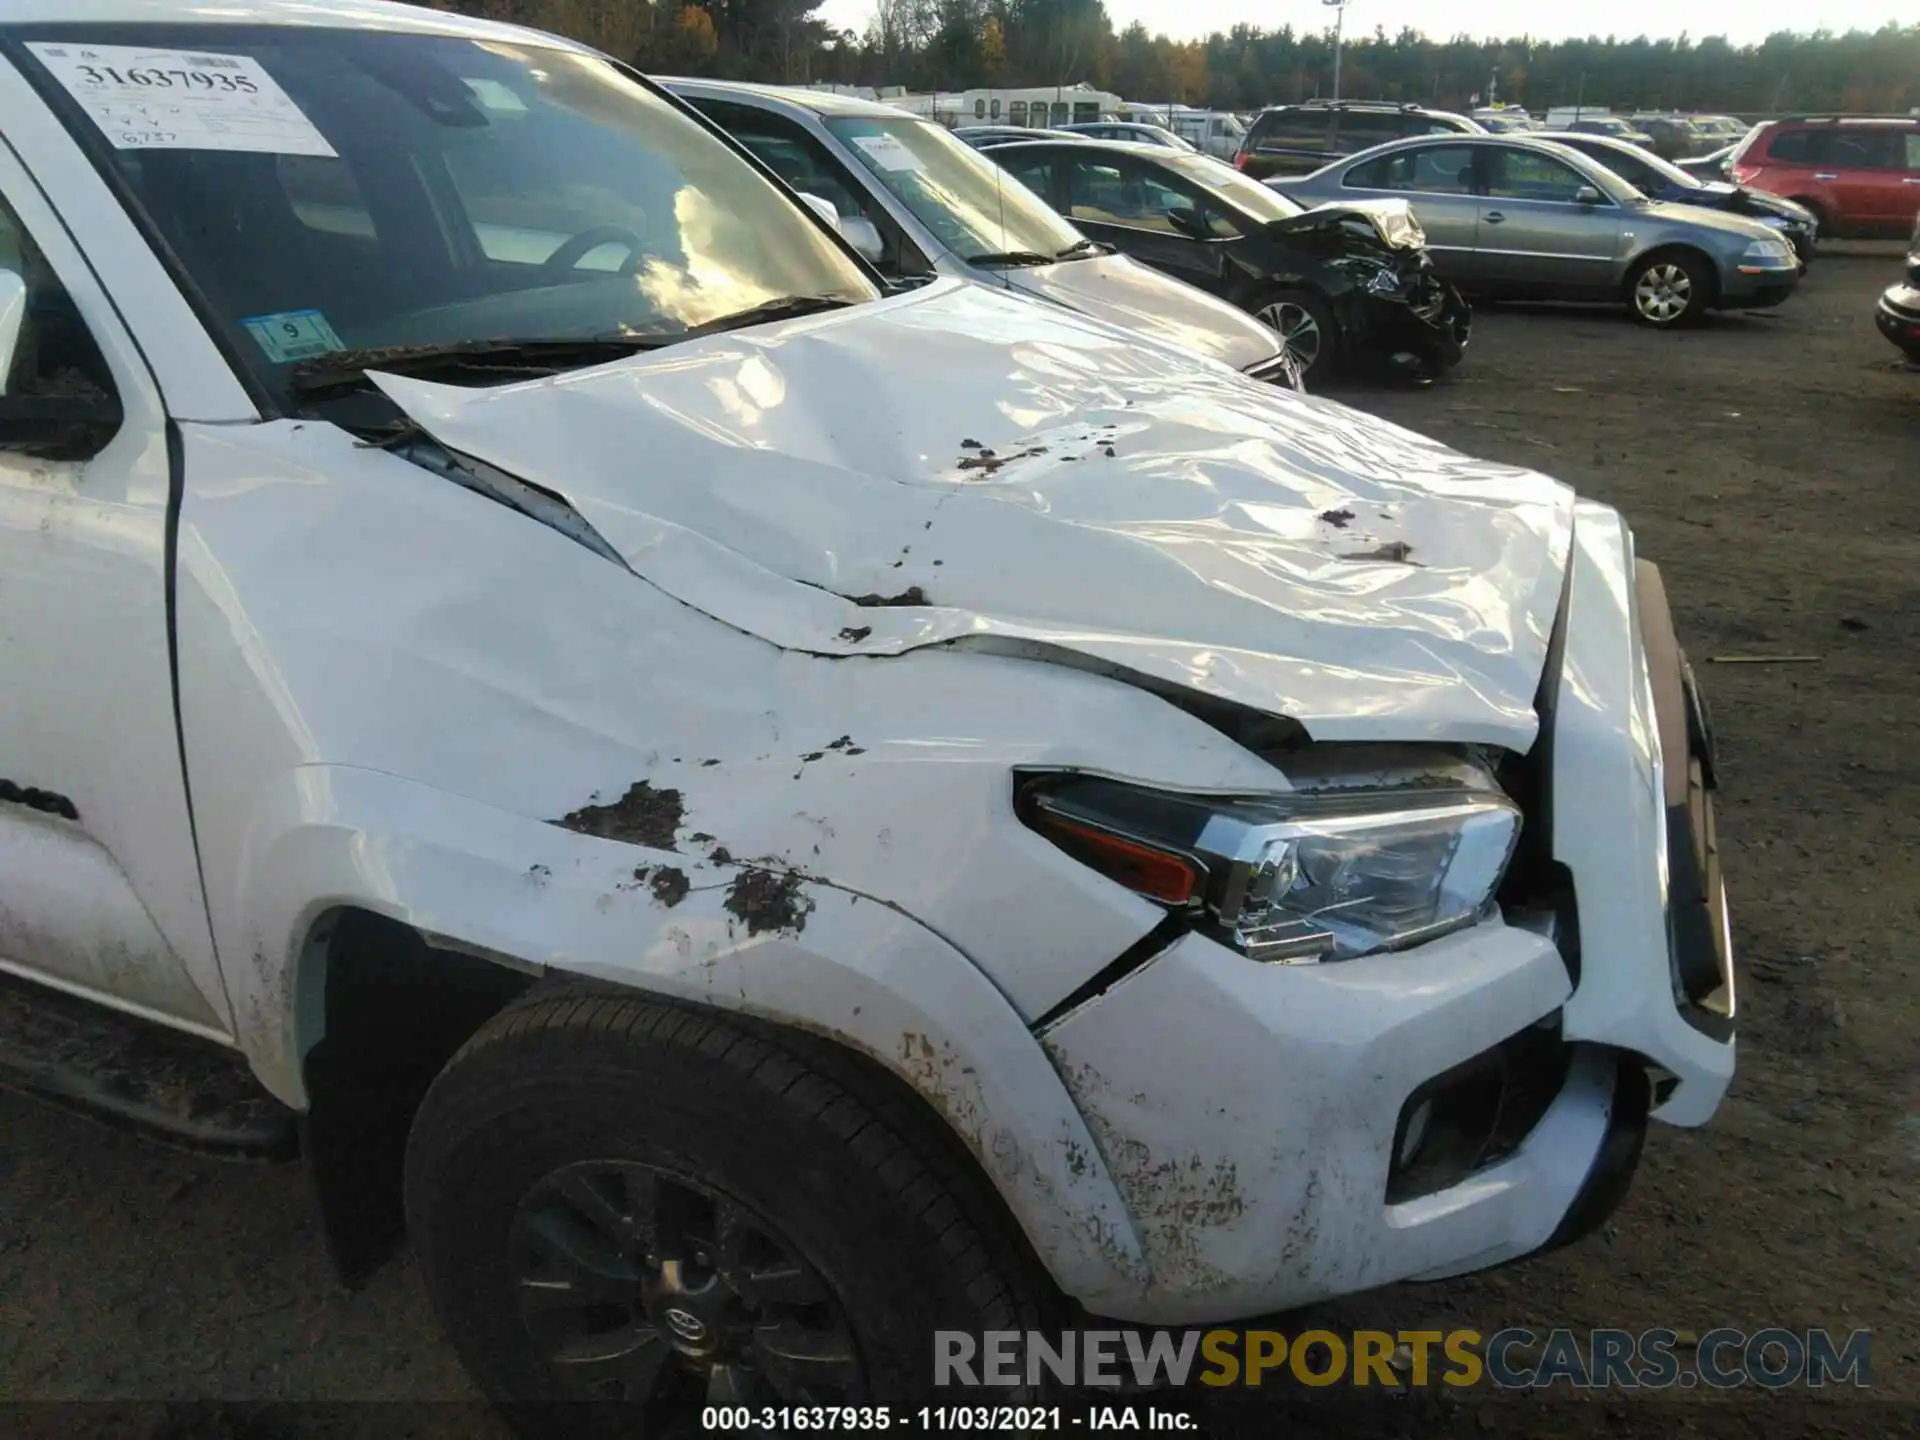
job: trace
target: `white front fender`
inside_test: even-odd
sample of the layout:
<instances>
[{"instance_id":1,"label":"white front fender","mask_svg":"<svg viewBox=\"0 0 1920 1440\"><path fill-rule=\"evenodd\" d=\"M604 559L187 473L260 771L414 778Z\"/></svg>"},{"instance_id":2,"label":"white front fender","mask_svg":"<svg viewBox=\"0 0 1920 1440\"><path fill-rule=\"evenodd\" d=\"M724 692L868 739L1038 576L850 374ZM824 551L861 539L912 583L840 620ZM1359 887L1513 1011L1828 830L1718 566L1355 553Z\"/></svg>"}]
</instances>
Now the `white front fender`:
<instances>
[{"instance_id":1,"label":"white front fender","mask_svg":"<svg viewBox=\"0 0 1920 1440\"><path fill-rule=\"evenodd\" d=\"M300 1059L319 1036L317 967L295 961L326 912L355 905L469 948L811 1030L868 1055L910 1084L969 1147L1063 1290L1084 1300L1136 1292L1144 1280L1142 1255L1127 1212L1084 1121L1042 1049L1008 1001L964 955L897 909L820 881L785 875L788 922L769 927L728 910L739 877L755 868L592 838L376 771L340 766L304 766L273 787L249 831L241 884L252 962L228 965L241 1039L263 1083L291 1106L305 1105ZM666 905L650 882L666 869L685 877L685 897Z\"/></svg>"}]
</instances>

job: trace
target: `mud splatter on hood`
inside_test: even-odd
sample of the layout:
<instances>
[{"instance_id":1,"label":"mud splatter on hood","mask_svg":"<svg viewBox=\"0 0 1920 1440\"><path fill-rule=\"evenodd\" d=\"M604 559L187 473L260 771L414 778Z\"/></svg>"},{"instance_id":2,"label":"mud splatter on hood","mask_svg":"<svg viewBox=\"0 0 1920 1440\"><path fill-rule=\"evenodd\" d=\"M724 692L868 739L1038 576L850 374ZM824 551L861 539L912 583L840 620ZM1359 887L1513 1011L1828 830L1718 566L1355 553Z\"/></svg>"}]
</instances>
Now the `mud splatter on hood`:
<instances>
[{"instance_id":1,"label":"mud splatter on hood","mask_svg":"<svg viewBox=\"0 0 1920 1440\"><path fill-rule=\"evenodd\" d=\"M1045 644L1298 721L1316 738L1477 740L1524 750L1535 734L1533 703L1570 545L1573 494L1546 476L1474 459L1333 402L1289 394L1070 314L963 282L939 282L911 294L824 315L722 335L546 380L475 390L379 374L387 394L439 441L567 497L640 576L708 615L788 649L876 657L969 638ZM1353 517L1337 529L1320 517L1337 509Z\"/></svg>"}]
</instances>

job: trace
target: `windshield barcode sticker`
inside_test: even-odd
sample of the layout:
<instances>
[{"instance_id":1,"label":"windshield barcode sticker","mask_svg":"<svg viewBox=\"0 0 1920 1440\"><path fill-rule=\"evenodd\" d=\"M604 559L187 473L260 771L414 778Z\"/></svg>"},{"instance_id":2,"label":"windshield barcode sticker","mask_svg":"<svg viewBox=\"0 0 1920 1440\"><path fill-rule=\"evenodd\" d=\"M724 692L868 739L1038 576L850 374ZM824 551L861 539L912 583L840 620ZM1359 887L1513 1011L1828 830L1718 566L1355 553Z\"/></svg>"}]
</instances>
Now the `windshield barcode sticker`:
<instances>
[{"instance_id":1,"label":"windshield barcode sticker","mask_svg":"<svg viewBox=\"0 0 1920 1440\"><path fill-rule=\"evenodd\" d=\"M853 136L852 141L873 164L887 171L900 172L916 172L924 169L924 161L896 136L884 133L875 135Z\"/></svg>"},{"instance_id":2,"label":"windshield barcode sticker","mask_svg":"<svg viewBox=\"0 0 1920 1440\"><path fill-rule=\"evenodd\" d=\"M189 149L335 157L336 151L294 102L253 57L209 55L128 46L28 43L27 47L83 109L111 143L118 149Z\"/></svg>"}]
</instances>

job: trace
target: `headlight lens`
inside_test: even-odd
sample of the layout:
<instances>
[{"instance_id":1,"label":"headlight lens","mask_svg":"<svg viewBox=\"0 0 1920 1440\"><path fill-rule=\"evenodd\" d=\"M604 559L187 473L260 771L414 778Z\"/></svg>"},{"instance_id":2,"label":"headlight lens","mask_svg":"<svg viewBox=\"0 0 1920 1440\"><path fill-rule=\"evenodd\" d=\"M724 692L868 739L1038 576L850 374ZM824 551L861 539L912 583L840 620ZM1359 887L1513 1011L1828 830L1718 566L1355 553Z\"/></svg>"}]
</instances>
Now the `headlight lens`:
<instances>
[{"instance_id":1,"label":"headlight lens","mask_svg":"<svg viewBox=\"0 0 1920 1440\"><path fill-rule=\"evenodd\" d=\"M1067 852L1138 893L1157 900L1257 961L1310 963L1402 948L1469 923L1483 915L1511 857L1521 821L1516 807L1498 794L1450 789L1345 790L1277 796L1214 798L1150 791L1106 780L1075 776L1038 778L1025 784L1019 800L1024 820Z\"/></svg>"},{"instance_id":2,"label":"headlight lens","mask_svg":"<svg viewBox=\"0 0 1920 1440\"><path fill-rule=\"evenodd\" d=\"M1790 248L1784 242L1773 239L1762 239L1750 242L1746 249L1744 257L1749 260L1784 260L1790 257Z\"/></svg>"}]
</instances>

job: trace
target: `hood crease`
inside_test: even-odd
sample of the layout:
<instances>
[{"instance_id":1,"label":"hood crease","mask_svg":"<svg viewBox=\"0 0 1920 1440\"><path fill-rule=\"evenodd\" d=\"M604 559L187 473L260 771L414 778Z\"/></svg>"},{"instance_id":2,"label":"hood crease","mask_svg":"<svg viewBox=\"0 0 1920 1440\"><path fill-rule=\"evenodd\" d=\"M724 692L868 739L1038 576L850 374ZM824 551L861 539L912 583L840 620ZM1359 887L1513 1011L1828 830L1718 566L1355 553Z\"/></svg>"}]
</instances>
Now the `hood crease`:
<instances>
[{"instance_id":1,"label":"hood crease","mask_svg":"<svg viewBox=\"0 0 1920 1440\"><path fill-rule=\"evenodd\" d=\"M1528 748L1537 723L1533 705L1571 542L1572 492L1535 472L1478 460L1330 401L1289 393L1088 319L975 284L946 281L860 307L724 334L548 379L477 389L377 373L377 385L435 441L565 497L637 574L710 618L788 649L827 656L889 656L974 638L1051 647L1300 724L1313 739L1427 739Z\"/></svg>"}]
</instances>

